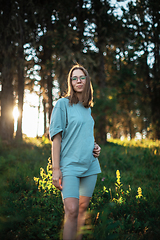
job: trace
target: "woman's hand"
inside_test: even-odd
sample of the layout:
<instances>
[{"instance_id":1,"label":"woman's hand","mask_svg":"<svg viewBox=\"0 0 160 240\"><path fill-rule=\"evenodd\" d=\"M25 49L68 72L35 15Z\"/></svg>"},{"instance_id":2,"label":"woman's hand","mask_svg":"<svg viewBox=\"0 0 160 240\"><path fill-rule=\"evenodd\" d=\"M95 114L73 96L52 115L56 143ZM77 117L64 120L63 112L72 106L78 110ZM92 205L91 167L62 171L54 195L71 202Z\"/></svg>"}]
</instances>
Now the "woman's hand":
<instances>
[{"instance_id":1,"label":"woman's hand","mask_svg":"<svg viewBox=\"0 0 160 240\"><path fill-rule=\"evenodd\" d=\"M99 145L95 142L94 144L93 155L95 158L99 157L101 149Z\"/></svg>"},{"instance_id":2,"label":"woman's hand","mask_svg":"<svg viewBox=\"0 0 160 240\"><path fill-rule=\"evenodd\" d=\"M52 182L55 187L60 190L62 190L62 174L60 169L58 168L54 169L53 168L52 178Z\"/></svg>"}]
</instances>

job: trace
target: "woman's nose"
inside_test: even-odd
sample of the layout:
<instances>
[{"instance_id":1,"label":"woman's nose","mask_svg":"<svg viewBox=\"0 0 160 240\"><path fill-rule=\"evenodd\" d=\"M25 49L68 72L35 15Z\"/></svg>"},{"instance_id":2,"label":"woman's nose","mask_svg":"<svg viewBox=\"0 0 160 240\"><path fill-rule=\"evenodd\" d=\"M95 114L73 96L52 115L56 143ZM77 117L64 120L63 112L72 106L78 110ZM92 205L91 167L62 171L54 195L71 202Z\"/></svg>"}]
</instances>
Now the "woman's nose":
<instances>
[{"instance_id":1,"label":"woman's nose","mask_svg":"<svg viewBox=\"0 0 160 240\"><path fill-rule=\"evenodd\" d=\"M77 82L81 82L80 76L79 78L78 76Z\"/></svg>"}]
</instances>

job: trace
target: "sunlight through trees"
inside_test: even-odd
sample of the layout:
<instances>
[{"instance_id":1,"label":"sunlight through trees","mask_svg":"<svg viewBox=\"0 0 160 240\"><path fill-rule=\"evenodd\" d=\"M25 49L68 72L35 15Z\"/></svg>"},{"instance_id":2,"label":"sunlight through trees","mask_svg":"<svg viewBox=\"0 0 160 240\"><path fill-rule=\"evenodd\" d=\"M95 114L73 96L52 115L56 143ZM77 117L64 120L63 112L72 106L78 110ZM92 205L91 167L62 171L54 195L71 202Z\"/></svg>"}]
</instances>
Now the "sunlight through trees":
<instances>
[{"instance_id":1,"label":"sunlight through trees","mask_svg":"<svg viewBox=\"0 0 160 240\"><path fill-rule=\"evenodd\" d=\"M126 137L135 138L137 132L150 138L156 139L160 139L160 112L159 108L160 96L160 61L159 54L160 40L159 36L160 28L160 21L159 17L160 5L158 1L144 0L128 1L127 7L118 11L117 7L122 1L115 1L115 5L112 1L106 0L79 0L73 1L69 0L49 1L20 0L7 2L3 0L0 0L1 9L0 16L0 29L1 33L0 40L0 128L0 137L5 140L12 140L14 129L14 119L12 113L15 106L18 106L19 112L19 117L17 123L17 127L16 138L22 139L22 121L25 91L35 92L38 96L43 107L43 123L44 133L47 137L47 129L52 109L56 100L63 95L66 89L66 80L69 69L77 62L83 65L88 69L93 83L94 91L94 103L93 114L96 124L96 138L99 143L105 143L107 134L110 133L112 137Z\"/></svg>"}]
</instances>

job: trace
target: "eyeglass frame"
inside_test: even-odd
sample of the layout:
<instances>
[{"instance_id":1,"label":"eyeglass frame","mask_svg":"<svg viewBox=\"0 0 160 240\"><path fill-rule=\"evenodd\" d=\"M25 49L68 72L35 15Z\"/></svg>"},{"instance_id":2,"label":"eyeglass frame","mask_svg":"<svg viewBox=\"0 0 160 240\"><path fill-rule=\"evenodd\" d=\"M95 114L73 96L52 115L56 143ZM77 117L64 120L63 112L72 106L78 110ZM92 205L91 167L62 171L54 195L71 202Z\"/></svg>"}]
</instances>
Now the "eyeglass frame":
<instances>
[{"instance_id":1,"label":"eyeglass frame","mask_svg":"<svg viewBox=\"0 0 160 240\"><path fill-rule=\"evenodd\" d=\"M70 78L72 79L70 80L74 81L78 81L79 78L82 82L83 81L86 80L87 76L83 75L79 77L75 76ZM81 77L85 77L85 79L81 79ZM78 78L75 80L73 80L73 78Z\"/></svg>"}]
</instances>

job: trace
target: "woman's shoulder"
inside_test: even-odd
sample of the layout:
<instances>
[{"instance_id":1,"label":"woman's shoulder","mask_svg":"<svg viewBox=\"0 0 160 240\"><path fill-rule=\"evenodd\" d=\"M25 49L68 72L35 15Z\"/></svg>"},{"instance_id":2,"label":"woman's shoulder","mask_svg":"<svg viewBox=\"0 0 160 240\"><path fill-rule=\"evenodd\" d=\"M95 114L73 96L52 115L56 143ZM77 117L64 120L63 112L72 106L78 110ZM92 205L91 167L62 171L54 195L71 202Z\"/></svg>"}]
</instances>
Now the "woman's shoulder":
<instances>
[{"instance_id":1,"label":"woman's shoulder","mask_svg":"<svg viewBox=\"0 0 160 240\"><path fill-rule=\"evenodd\" d=\"M58 99L56 103L55 107L59 107L63 108L67 106L69 102L69 99L65 97Z\"/></svg>"}]
</instances>

